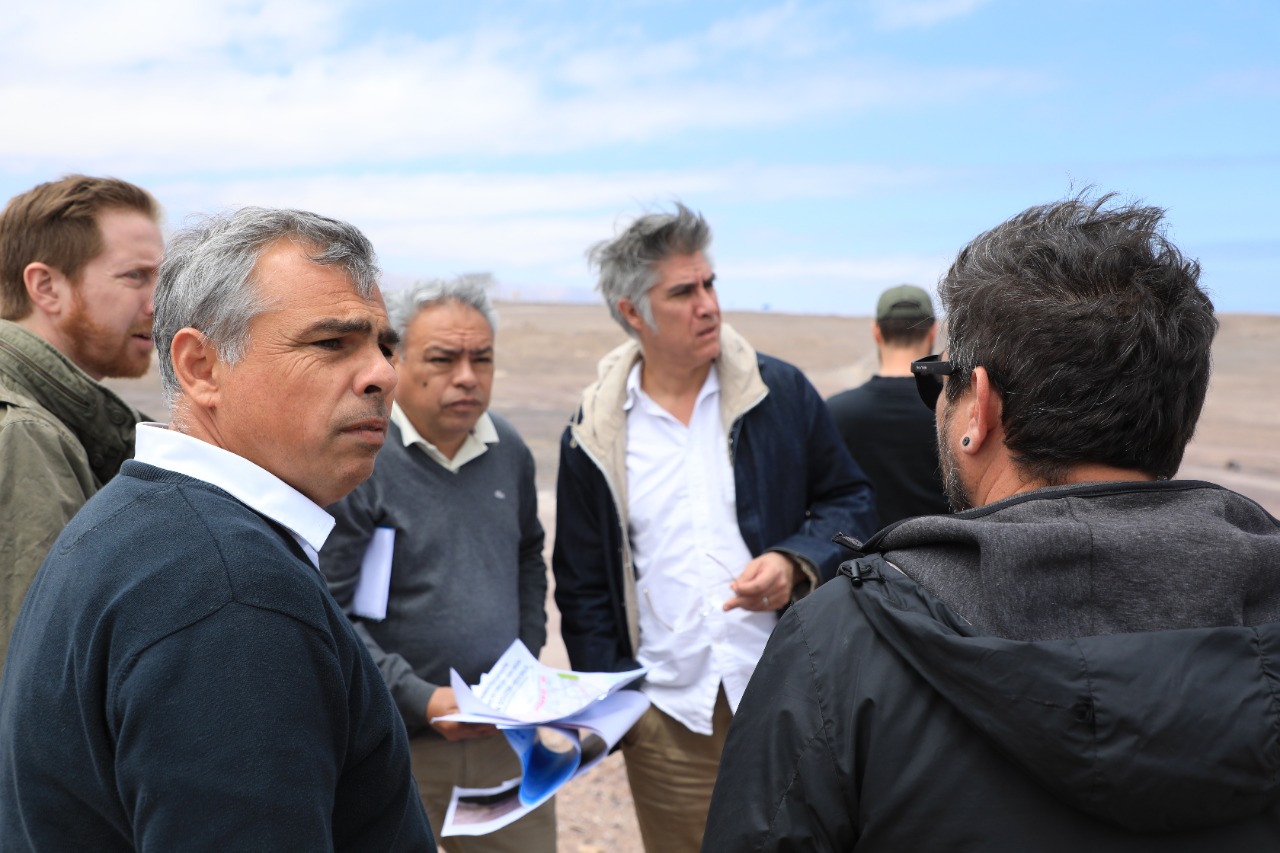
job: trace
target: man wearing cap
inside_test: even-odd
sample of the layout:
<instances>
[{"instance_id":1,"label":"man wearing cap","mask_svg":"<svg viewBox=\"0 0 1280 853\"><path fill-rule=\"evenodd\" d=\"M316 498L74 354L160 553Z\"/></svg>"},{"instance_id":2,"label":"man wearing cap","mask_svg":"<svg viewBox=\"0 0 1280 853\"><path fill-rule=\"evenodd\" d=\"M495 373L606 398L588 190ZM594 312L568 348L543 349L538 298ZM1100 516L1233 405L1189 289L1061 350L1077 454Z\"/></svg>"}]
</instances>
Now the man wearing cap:
<instances>
[{"instance_id":1,"label":"man wearing cap","mask_svg":"<svg viewBox=\"0 0 1280 853\"><path fill-rule=\"evenodd\" d=\"M863 385L834 395L827 403L847 448L874 486L880 523L884 526L906 517L948 512L937 461L936 432L931 414L920 405L910 367L911 362L933 351L937 326L929 293L918 287L904 283L886 290L880 297L872 332L877 348L880 370Z\"/></svg>"}]
</instances>

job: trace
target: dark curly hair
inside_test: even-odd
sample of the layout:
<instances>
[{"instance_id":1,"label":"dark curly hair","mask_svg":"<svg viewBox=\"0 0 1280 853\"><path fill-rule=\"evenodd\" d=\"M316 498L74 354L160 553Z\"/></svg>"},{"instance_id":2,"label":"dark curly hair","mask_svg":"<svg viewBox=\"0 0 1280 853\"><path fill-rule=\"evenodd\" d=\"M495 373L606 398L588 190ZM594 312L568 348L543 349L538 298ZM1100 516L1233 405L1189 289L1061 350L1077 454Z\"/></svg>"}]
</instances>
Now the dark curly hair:
<instances>
[{"instance_id":1,"label":"dark curly hair","mask_svg":"<svg viewBox=\"0 0 1280 853\"><path fill-rule=\"evenodd\" d=\"M1069 468L1085 462L1138 470L1164 480L1175 475L1202 409L1210 376L1211 346L1218 326L1211 300L1198 286L1200 267L1164 237L1162 208L1116 203L1114 193L1090 201L1085 192L1066 200L1029 209L976 238L960 252L939 286L939 294L948 316L948 354L957 371L946 383L947 400L954 402L968 387L974 367L984 366L1003 400L1004 441L1026 473L1051 485L1062 482Z\"/></svg>"}]
</instances>

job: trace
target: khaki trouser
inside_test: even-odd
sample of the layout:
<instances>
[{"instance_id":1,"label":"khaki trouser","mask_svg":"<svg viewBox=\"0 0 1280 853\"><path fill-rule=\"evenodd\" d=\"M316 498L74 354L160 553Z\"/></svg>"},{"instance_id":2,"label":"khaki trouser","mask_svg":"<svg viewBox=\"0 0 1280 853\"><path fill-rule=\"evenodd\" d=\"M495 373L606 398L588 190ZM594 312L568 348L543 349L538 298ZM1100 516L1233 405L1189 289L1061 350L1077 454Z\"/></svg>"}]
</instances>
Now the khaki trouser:
<instances>
[{"instance_id":1,"label":"khaki trouser","mask_svg":"<svg viewBox=\"0 0 1280 853\"><path fill-rule=\"evenodd\" d=\"M711 797L726 736L732 717L723 689L719 691L713 717L713 734L709 736L695 734L656 707L651 707L621 741L630 786L645 849L649 853L697 853L701 845Z\"/></svg>"},{"instance_id":2,"label":"khaki trouser","mask_svg":"<svg viewBox=\"0 0 1280 853\"><path fill-rule=\"evenodd\" d=\"M519 760L502 735L487 738L452 742L436 737L417 737L410 741L413 773L439 847L449 853L556 853L556 825L554 798L529 814L490 835L439 837L454 786L485 789L522 775Z\"/></svg>"}]
</instances>

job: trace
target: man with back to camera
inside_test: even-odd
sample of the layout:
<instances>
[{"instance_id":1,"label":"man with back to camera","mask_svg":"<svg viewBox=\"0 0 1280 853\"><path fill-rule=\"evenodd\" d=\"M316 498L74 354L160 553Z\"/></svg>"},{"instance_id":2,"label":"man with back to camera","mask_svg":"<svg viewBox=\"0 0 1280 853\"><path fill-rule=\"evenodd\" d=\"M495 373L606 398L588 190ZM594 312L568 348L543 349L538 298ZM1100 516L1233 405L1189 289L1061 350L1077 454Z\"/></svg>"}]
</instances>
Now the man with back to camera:
<instances>
[{"instance_id":1,"label":"man with back to camera","mask_svg":"<svg viewBox=\"0 0 1280 853\"><path fill-rule=\"evenodd\" d=\"M455 786L489 789L522 774L519 758L495 726L430 720L459 710L449 680L450 667L473 685L517 638L536 656L546 641L544 531L538 519L534 458L514 428L488 406L494 377L496 314L480 277L462 276L455 279L420 282L387 297L389 318L400 338L396 353L398 382L387 442L379 453L372 477L329 510L338 522L321 553L321 565L335 599L350 614L365 552L380 527L392 530L394 551L384 619L351 614L357 630L386 680L409 732L414 775L430 820L439 832ZM490 835L437 838L440 846L456 853L554 853L556 845L554 800Z\"/></svg>"},{"instance_id":2,"label":"man with back to camera","mask_svg":"<svg viewBox=\"0 0 1280 853\"><path fill-rule=\"evenodd\" d=\"M837 394L827 401L838 430L855 461L864 470L875 488L877 513L881 527L910 516L948 512L937 462L936 431L933 416L921 406L910 364L932 352L936 336L936 322L930 295L920 287L904 284L886 290L879 298L872 333L878 350L878 373L861 386Z\"/></svg>"},{"instance_id":3,"label":"man with back to camera","mask_svg":"<svg viewBox=\"0 0 1280 853\"><path fill-rule=\"evenodd\" d=\"M1211 483L1173 480L1203 406L1217 321L1198 280L1200 269L1164 237L1161 209L1082 196L1028 210L978 237L960 252L938 289L948 316L948 352L916 362L922 397L936 411L941 464L954 515L913 518L874 536L836 580L790 610L773 635L735 720L713 801L704 850L1242 851L1280 848L1279 674L1272 664L1280 653L1280 524L1253 501Z\"/></svg>"},{"instance_id":4,"label":"man with back to camera","mask_svg":"<svg viewBox=\"0 0 1280 853\"><path fill-rule=\"evenodd\" d=\"M710 230L702 216L677 203L675 212L643 215L615 239L593 247L589 256L600 272L599 287L614 317L632 339L606 356L562 440L557 492L557 526L553 559L561 629L573 667L583 671L621 671L644 664L650 668L641 689L654 704L621 741L645 849L651 851L697 850L728 723L781 609L833 574L842 554L830 539L838 530L866 536L876 527L871 489L844 448L823 402L798 369L755 350L721 319L709 256Z\"/></svg>"},{"instance_id":5,"label":"man with back to camera","mask_svg":"<svg viewBox=\"0 0 1280 853\"><path fill-rule=\"evenodd\" d=\"M157 202L145 190L118 179L73 175L36 187L11 199L0 216L0 425L0 670L23 597L54 540L81 505L118 472L121 463L133 454L135 425L145 418L99 381L106 377L140 377L149 369L151 350L152 296L163 249Z\"/></svg>"},{"instance_id":6,"label":"man with back to camera","mask_svg":"<svg viewBox=\"0 0 1280 853\"><path fill-rule=\"evenodd\" d=\"M388 403L397 378L389 360L396 337L385 316L372 245L346 223L298 211L247 208L176 234L157 283L154 331L163 386L173 411L172 426L139 425L136 457L79 512L60 536L33 583L14 632L0 693L0 831L7 850L434 850L434 842L411 775L405 731L376 666L323 583L316 555L334 522L320 507L336 501L369 476L386 433Z\"/></svg>"}]
</instances>

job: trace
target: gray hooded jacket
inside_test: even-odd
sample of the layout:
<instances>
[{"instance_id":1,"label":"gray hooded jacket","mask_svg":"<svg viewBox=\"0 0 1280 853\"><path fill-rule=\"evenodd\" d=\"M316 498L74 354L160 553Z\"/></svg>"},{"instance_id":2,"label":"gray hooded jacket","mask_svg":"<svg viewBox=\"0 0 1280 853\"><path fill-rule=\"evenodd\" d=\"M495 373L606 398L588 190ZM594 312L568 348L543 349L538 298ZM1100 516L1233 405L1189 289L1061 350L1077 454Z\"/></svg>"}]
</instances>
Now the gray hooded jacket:
<instances>
[{"instance_id":1,"label":"gray hooded jacket","mask_svg":"<svg viewBox=\"0 0 1280 853\"><path fill-rule=\"evenodd\" d=\"M795 606L779 623L734 720L711 809L704 850L1160 850L1280 850L1280 523L1250 500L1205 482L1103 483L1041 490L954 516L911 519L885 529L864 546L865 556L842 567L844 575Z\"/></svg>"}]
</instances>

